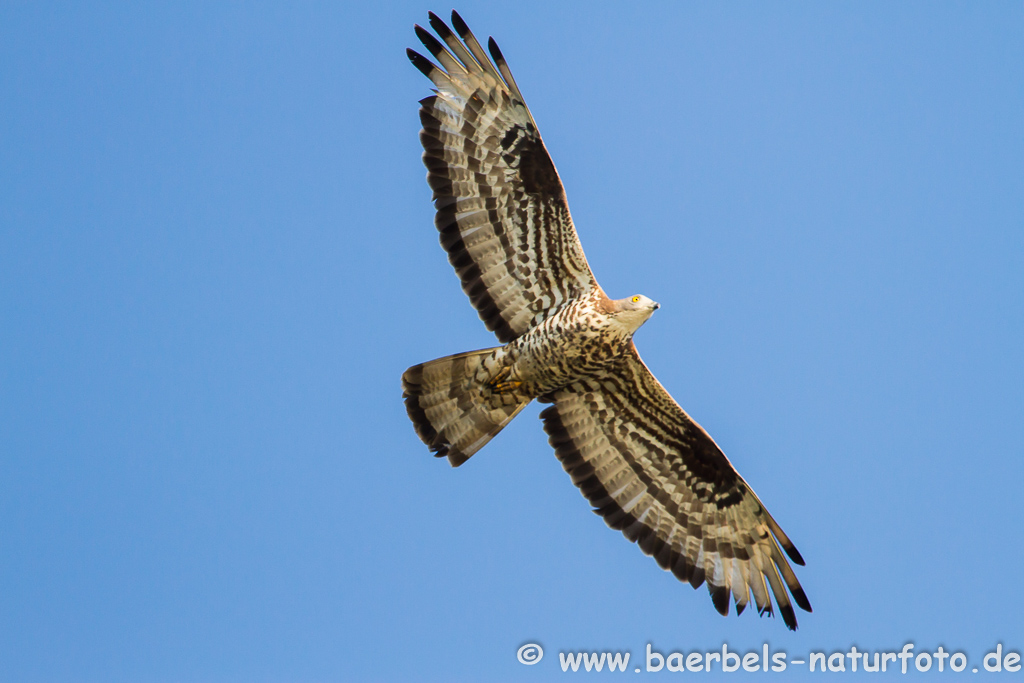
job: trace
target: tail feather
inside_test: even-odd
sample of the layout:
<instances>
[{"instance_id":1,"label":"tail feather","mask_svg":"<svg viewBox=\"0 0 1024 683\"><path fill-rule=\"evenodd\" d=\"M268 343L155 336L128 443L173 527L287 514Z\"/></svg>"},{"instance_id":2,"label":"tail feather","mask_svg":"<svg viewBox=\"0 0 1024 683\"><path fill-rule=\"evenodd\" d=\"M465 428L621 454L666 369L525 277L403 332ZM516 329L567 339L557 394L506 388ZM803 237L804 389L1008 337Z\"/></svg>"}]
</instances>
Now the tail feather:
<instances>
[{"instance_id":1,"label":"tail feather","mask_svg":"<svg viewBox=\"0 0 1024 683\"><path fill-rule=\"evenodd\" d=\"M494 348L453 355L410 367L402 376L403 391L407 412L421 440L439 457L446 456L453 467L462 464L495 436L530 402L531 398L510 393L495 393L488 382L492 374L488 361L493 361Z\"/></svg>"}]
</instances>

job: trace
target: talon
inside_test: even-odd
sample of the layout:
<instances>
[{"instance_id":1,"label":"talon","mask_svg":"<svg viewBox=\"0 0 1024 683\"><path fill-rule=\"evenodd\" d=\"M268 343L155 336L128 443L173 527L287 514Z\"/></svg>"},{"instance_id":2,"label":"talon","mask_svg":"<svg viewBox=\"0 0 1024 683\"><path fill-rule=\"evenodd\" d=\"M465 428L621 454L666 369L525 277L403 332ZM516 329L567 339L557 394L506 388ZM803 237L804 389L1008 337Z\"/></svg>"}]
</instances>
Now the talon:
<instances>
[{"instance_id":1,"label":"talon","mask_svg":"<svg viewBox=\"0 0 1024 683\"><path fill-rule=\"evenodd\" d=\"M510 381L506 382L499 382L493 383L493 388L496 393L510 393L516 390L522 386L524 382L518 381Z\"/></svg>"}]
</instances>

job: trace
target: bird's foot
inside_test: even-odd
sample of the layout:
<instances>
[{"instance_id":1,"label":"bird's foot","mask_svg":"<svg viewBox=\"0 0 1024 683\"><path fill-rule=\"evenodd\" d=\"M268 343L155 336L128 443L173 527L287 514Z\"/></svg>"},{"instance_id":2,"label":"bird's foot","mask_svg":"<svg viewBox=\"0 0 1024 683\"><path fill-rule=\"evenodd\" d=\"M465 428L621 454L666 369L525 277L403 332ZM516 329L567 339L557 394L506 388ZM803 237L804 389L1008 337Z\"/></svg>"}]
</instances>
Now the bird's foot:
<instances>
[{"instance_id":1,"label":"bird's foot","mask_svg":"<svg viewBox=\"0 0 1024 683\"><path fill-rule=\"evenodd\" d=\"M493 383L492 386L495 393L504 394L513 392L520 388L524 383L520 381L503 381L501 382Z\"/></svg>"},{"instance_id":2,"label":"bird's foot","mask_svg":"<svg viewBox=\"0 0 1024 683\"><path fill-rule=\"evenodd\" d=\"M508 380L512 370L507 366L501 368L495 376L490 382L492 389L495 393L501 394L510 393L522 386L522 381Z\"/></svg>"}]
</instances>

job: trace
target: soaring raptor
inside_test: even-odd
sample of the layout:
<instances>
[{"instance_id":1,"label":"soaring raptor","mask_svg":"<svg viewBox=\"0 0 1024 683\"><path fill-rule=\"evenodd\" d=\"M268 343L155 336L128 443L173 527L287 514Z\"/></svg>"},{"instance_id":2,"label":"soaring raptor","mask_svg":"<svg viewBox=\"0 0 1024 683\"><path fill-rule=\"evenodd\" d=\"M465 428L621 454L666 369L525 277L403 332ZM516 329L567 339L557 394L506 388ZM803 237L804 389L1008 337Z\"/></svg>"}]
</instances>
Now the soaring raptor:
<instances>
[{"instance_id":1,"label":"soaring raptor","mask_svg":"<svg viewBox=\"0 0 1024 683\"><path fill-rule=\"evenodd\" d=\"M812 609L780 546L794 563L805 564L791 541L706 431L686 414L642 362L631 337L660 305L641 294L613 301L602 291L589 267L571 219L563 187L534 120L495 41L487 43L493 63L458 13L451 13L456 34L432 12L429 21L438 38L418 25L414 30L437 64L409 49L408 58L433 84L437 93L420 101L421 141L442 244L479 316L504 346L458 354L411 367L402 375L405 405L419 437L438 456L446 456L453 466L460 466L506 426L533 398L550 405L540 415L558 459L597 513L678 578L696 588L706 581L716 610L726 616L731 598L739 615L752 600L761 614L773 612L772 594L789 629L797 627L792 601L809 613Z\"/></svg>"}]
</instances>

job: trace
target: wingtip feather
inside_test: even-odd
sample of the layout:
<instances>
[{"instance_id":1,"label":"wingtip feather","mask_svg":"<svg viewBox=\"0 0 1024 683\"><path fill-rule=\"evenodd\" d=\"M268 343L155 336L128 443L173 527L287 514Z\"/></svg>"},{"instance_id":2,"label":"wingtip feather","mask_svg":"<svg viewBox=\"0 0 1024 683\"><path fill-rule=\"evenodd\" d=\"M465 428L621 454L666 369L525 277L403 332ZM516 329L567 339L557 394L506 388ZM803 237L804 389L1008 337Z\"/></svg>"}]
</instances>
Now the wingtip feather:
<instances>
[{"instance_id":1,"label":"wingtip feather","mask_svg":"<svg viewBox=\"0 0 1024 683\"><path fill-rule=\"evenodd\" d=\"M418 24L414 24L414 30L417 36L424 46L434 54L440 49L440 44L432 34L424 28Z\"/></svg>"},{"instance_id":2,"label":"wingtip feather","mask_svg":"<svg viewBox=\"0 0 1024 683\"><path fill-rule=\"evenodd\" d=\"M427 77L431 78L436 68L432 62L411 48L407 48L406 53L411 63Z\"/></svg>"},{"instance_id":3,"label":"wingtip feather","mask_svg":"<svg viewBox=\"0 0 1024 683\"><path fill-rule=\"evenodd\" d=\"M795 612L790 604L784 604L780 606L780 612L783 618L785 624L789 630L796 631L798 626L797 620L795 616Z\"/></svg>"},{"instance_id":4,"label":"wingtip feather","mask_svg":"<svg viewBox=\"0 0 1024 683\"><path fill-rule=\"evenodd\" d=\"M717 611L723 616L728 616L729 612L730 591L728 587L722 586L712 587L711 584L708 584L710 594L714 605Z\"/></svg>"},{"instance_id":5,"label":"wingtip feather","mask_svg":"<svg viewBox=\"0 0 1024 683\"><path fill-rule=\"evenodd\" d=\"M495 40L492 36L488 36L488 49L491 55L495 60L496 62L500 63L505 61L502 53Z\"/></svg>"},{"instance_id":6,"label":"wingtip feather","mask_svg":"<svg viewBox=\"0 0 1024 683\"><path fill-rule=\"evenodd\" d=\"M470 33L469 27L458 12L453 8L451 16L452 25L458 33L465 41L466 35Z\"/></svg>"},{"instance_id":7,"label":"wingtip feather","mask_svg":"<svg viewBox=\"0 0 1024 683\"><path fill-rule=\"evenodd\" d=\"M804 610L810 613L813 612L811 605L802 588L798 586L796 587L790 587L790 590L796 603Z\"/></svg>"}]
</instances>

